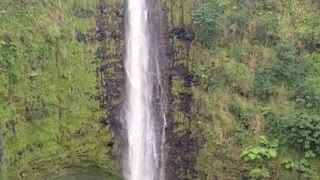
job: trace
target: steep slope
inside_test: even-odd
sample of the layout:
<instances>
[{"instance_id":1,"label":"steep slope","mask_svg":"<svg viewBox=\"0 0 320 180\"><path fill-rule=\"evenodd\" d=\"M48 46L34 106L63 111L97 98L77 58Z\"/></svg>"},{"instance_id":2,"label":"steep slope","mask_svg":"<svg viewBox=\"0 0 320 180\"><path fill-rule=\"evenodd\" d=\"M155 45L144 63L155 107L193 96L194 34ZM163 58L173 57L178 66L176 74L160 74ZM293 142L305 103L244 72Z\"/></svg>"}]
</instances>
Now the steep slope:
<instances>
[{"instance_id":1,"label":"steep slope","mask_svg":"<svg viewBox=\"0 0 320 180\"><path fill-rule=\"evenodd\" d=\"M113 144L111 140L113 136L110 130L110 123L117 115L120 102L120 91L122 74L121 51L120 47L121 39L120 25L123 19L117 14L122 7L115 1L53 1L1 1L0 50L0 82L1 86L0 91L1 102L0 104L2 140L1 163L3 179L35 179L43 174L58 173L65 168L72 167L83 167L94 165L102 167L111 174L119 174L118 161L114 159Z\"/></svg>"},{"instance_id":2,"label":"steep slope","mask_svg":"<svg viewBox=\"0 0 320 180\"><path fill-rule=\"evenodd\" d=\"M315 1L239 1L209 1L164 1L169 8L168 21L171 27L169 31L172 39L174 59L172 73L172 111L173 121L169 127L168 148L169 155L168 170L177 179L281 179L308 178L315 179L319 178L318 150L319 138L318 134L320 125L318 99L319 59L319 32L320 22L318 18L319 3Z\"/></svg>"},{"instance_id":3,"label":"steep slope","mask_svg":"<svg viewBox=\"0 0 320 180\"><path fill-rule=\"evenodd\" d=\"M158 45L157 55L161 66L163 86L161 90L168 98L168 118L166 149L166 175L168 179L318 179L319 175L319 146L320 78L319 74L320 40L319 1L279 0L216 0L163 0L153 2L158 5L152 11L155 24L155 41ZM13 1L5 0L0 2L0 138L1 173L3 179L34 179L46 174L58 174L71 167L100 166L111 175L120 176L119 160L121 135L121 128L119 119L121 103L121 91L123 84L123 68L124 26L124 3L116 0L97 0L91 1L81 0L55 1Z\"/></svg>"}]
</instances>

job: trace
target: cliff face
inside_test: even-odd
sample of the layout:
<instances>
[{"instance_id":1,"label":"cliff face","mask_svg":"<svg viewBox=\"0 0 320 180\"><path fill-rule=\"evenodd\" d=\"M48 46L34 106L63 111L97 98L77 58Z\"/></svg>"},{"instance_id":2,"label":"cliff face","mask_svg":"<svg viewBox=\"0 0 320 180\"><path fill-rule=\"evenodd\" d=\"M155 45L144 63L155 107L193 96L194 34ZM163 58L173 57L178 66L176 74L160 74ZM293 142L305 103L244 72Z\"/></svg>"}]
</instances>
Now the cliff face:
<instances>
[{"instance_id":1,"label":"cliff face","mask_svg":"<svg viewBox=\"0 0 320 180\"><path fill-rule=\"evenodd\" d=\"M1 29L0 33L1 49L0 84L1 140L0 147L2 179L35 179L45 174L56 174L69 167L84 167L93 165L102 167L112 175L120 175L119 162L116 158L116 148L112 140L114 136L111 132L118 133L120 129L118 120L121 98L121 91L123 75L122 61L123 35L123 2L115 1L100 1L13 1L1 1Z\"/></svg>"},{"instance_id":2,"label":"cliff face","mask_svg":"<svg viewBox=\"0 0 320 180\"><path fill-rule=\"evenodd\" d=\"M155 58L159 66L161 86L155 88L158 93L154 100L160 114L165 114L167 118L166 139L166 179L230 179L269 178L273 179L298 177L305 173L292 168L288 170L284 169L283 160L289 157L296 167L303 166L296 160L304 157L300 152L286 150L292 148L279 137L272 137L281 142L276 149L276 158L262 158L263 164L258 161L244 161L243 154L245 149L255 147L262 148L259 137L263 135L272 136L273 129L277 130L278 126L269 125L280 119L290 124L292 117L286 115L301 112L315 116L319 115L319 72L319 22L317 16L319 4L311 0L303 1L291 0L287 3L280 1L247 1L237 0L225 2L207 1L202 3L194 0L154 0L149 2L150 6ZM97 0L37 1L1 0L0 5L0 161L2 179L43 179L43 175L63 173L67 169L75 167L81 169L91 166L99 166L109 173L114 180L121 177L120 162L122 143L126 143L120 121L124 79L124 38L125 2L121 0ZM307 159L311 163L306 167L308 172L319 173L317 159ZM298 86L287 85L291 76L294 81ZM199 16L192 25L192 12ZM294 76L287 73L280 72L293 72ZM304 67L312 67L308 71ZM159 128L163 125L159 122Z\"/></svg>"},{"instance_id":3,"label":"cliff face","mask_svg":"<svg viewBox=\"0 0 320 180\"><path fill-rule=\"evenodd\" d=\"M319 91L312 89L320 85L314 81L310 85L301 85L301 81L320 78L313 73L318 73L319 62L314 60L319 58L319 48L315 48L319 42L319 33L320 21L315 19L318 15L319 3L312 1L298 1L294 0L286 2L278 1L221 1L163 0L159 6L161 17L166 17L164 28L159 36L165 46L161 47L159 56L164 55L170 62L162 72L167 75L165 80L169 86L169 106L166 148L167 155L166 174L168 179L291 179L297 176L314 179L319 177L319 165L316 161L316 146L310 147L310 141L301 140L303 145L290 145L287 134L304 139L305 135L300 136L295 133L303 133L307 129L312 142L320 142L319 137L313 138L311 134L319 132L315 126L307 128L311 120L302 125L303 118L288 116L288 114L301 114L311 119L317 119L315 124L319 124L319 108L315 99L319 98ZM291 162L301 168L300 157L308 164L304 172L285 166L286 162ZM252 159L247 158L258 149L275 151L277 155L264 155L262 151ZM301 126L299 131L291 132L287 130L294 121L295 117ZM310 152L315 153L313 157L306 155ZM277 144L271 148L270 144ZM293 149L289 153L287 149ZM314 67L309 69L305 66Z\"/></svg>"},{"instance_id":4,"label":"cliff face","mask_svg":"<svg viewBox=\"0 0 320 180\"><path fill-rule=\"evenodd\" d=\"M121 99L123 86L124 18L124 2L115 0L95 0L93 1L40 2L34 1L18 2L5 1L1 2L1 59L1 107L1 141L0 145L1 165L1 171L3 179L33 179L38 178L45 174L53 174L61 172L66 168L75 167L99 166L114 175L120 175L119 159L121 152L119 141L123 140L120 119ZM187 84L191 84L187 66L190 45L194 37L190 25L190 14L191 2L177 1L154 1L152 12L158 16L153 16L155 24L154 28L158 57L162 74L161 79L163 84L162 97L170 97L170 90L178 81ZM187 113L191 109L182 105L191 100L188 93L174 91L172 97L163 102L163 108L173 110L166 113L169 119L168 133L168 159L173 159L168 161L168 177L175 179L181 176L186 177L193 173L193 168L195 147L187 132L180 136L173 130L179 125L173 122L174 114L181 112ZM185 152L189 156L180 156L181 151ZM181 85L189 89L190 85Z\"/></svg>"},{"instance_id":5,"label":"cliff face","mask_svg":"<svg viewBox=\"0 0 320 180\"><path fill-rule=\"evenodd\" d=\"M166 21L167 28L165 34L168 41L166 52L170 58L170 67L167 69L168 77L167 81L170 89L169 108L169 120L166 133L167 136L166 147L167 158L166 163L166 174L168 179L195 179L196 175L195 166L197 158L197 147L196 143L191 136L190 126L193 100L191 91L192 85L195 79L188 69L191 57L190 50L195 37L191 24L191 8L197 4L193 1L162 1L162 8Z\"/></svg>"}]
</instances>

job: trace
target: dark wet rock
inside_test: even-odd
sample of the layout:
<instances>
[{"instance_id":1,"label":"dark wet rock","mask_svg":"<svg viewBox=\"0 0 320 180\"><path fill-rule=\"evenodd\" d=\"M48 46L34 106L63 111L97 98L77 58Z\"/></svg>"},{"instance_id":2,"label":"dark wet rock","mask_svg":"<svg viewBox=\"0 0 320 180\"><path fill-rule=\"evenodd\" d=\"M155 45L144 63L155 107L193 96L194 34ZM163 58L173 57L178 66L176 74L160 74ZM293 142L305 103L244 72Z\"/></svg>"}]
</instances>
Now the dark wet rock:
<instances>
[{"instance_id":1,"label":"dark wet rock","mask_svg":"<svg viewBox=\"0 0 320 180\"><path fill-rule=\"evenodd\" d=\"M96 56L96 57L102 60L106 60L107 58L107 48L105 47L100 47L97 49Z\"/></svg>"},{"instance_id":2,"label":"dark wet rock","mask_svg":"<svg viewBox=\"0 0 320 180\"><path fill-rule=\"evenodd\" d=\"M189 74L189 72L188 68L182 65L177 65L179 66L174 66L171 70L171 76L177 76L181 78L182 78Z\"/></svg>"},{"instance_id":3,"label":"dark wet rock","mask_svg":"<svg viewBox=\"0 0 320 180\"><path fill-rule=\"evenodd\" d=\"M99 5L98 6L98 11L99 9L100 13L105 14L110 14L112 12L113 8L112 6L109 6L105 4L105 2L100 1Z\"/></svg>"},{"instance_id":4,"label":"dark wet rock","mask_svg":"<svg viewBox=\"0 0 320 180\"><path fill-rule=\"evenodd\" d=\"M117 17L119 17L123 18L124 16L124 7L118 7L120 8L116 8L115 12Z\"/></svg>"},{"instance_id":5,"label":"dark wet rock","mask_svg":"<svg viewBox=\"0 0 320 180\"><path fill-rule=\"evenodd\" d=\"M186 42L192 42L194 40L195 36L194 32L193 32L192 28L186 27L178 27L171 29L169 32L170 39L171 38L176 38L181 41Z\"/></svg>"},{"instance_id":6,"label":"dark wet rock","mask_svg":"<svg viewBox=\"0 0 320 180\"><path fill-rule=\"evenodd\" d=\"M89 18L94 16L94 12L91 10L86 9L82 8L78 9L75 9L74 12L74 16L78 17L79 18Z\"/></svg>"},{"instance_id":7,"label":"dark wet rock","mask_svg":"<svg viewBox=\"0 0 320 180\"><path fill-rule=\"evenodd\" d=\"M81 43L94 43L97 39L98 41L99 35L98 28L92 28L86 33L84 33L78 30L76 30L76 40ZM90 49L88 53L92 53Z\"/></svg>"},{"instance_id":8,"label":"dark wet rock","mask_svg":"<svg viewBox=\"0 0 320 180\"><path fill-rule=\"evenodd\" d=\"M115 99L120 100L121 92L121 83L123 83L123 81L121 80L108 80L108 81L105 86L105 87L108 91L108 93L105 98L106 102L110 102L110 100ZM111 105L110 107L112 107Z\"/></svg>"},{"instance_id":9,"label":"dark wet rock","mask_svg":"<svg viewBox=\"0 0 320 180\"><path fill-rule=\"evenodd\" d=\"M194 37L191 32L185 28L176 28L168 31L168 25L166 18L154 21L159 23L154 25L154 29L157 39L156 47L158 47L158 55L160 66L159 64L162 77L162 87L157 90L161 96L157 97L154 97L154 104L165 104L167 121L165 150L166 152L166 165L165 169L166 175L165 179L171 180L180 179L195 179L196 175L195 166L197 157L196 154L196 144L194 140L190 138L190 133L186 132L179 134L176 131L179 126L174 119L174 109L178 109L184 112L190 112L185 114L190 114L192 103L192 95L186 93L175 97L169 92L172 87L172 79L177 77L185 83L183 84L189 84L185 82L191 78L187 76L191 74L186 66L182 65L171 66L176 63L173 61L177 58L174 49L174 41L178 40L189 43L194 39ZM160 11L161 16L153 16L160 17L165 17L166 10L164 5ZM177 104L173 102L180 101L181 103ZM162 127L160 123L158 126ZM169 39L173 39L173 41Z\"/></svg>"},{"instance_id":10,"label":"dark wet rock","mask_svg":"<svg viewBox=\"0 0 320 180\"><path fill-rule=\"evenodd\" d=\"M191 88L199 79L189 71L188 67L182 64L171 67L169 79L169 84L172 89L172 79L178 77L183 83L182 85L186 92L180 93L176 96L171 95L170 106L171 111L166 132L167 136L167 144L166 142L168 156L167 160L166 169L166 173L169 179L180 179L184 180L195 179L198 177L198 173L195 168L197 162L198 146L196 140L191 137L190 127L192 119L192 107L194 103L193 95L191 89ZM187 28L173 28L169 33L169 37L175 40L179 40L186 43L186 48L188 48L189 44L194 38L193 32ZM173 114L175 113L175 109L181 113L185 114L184 120L184 124L180 124L175 121ZM173 54L173 58L170 60L180 59L182 58L188 60L189 58L188 53L182 55L180 54ZM177 129L182 127L180 126L184 126L182 131L176 132Z\"/></svg>"},{"instance_id":11,"label":"dark wet rock","mask_svg":"<svg viewBox=\"0 0 320 180\"><path fill-rule=\"evenodd\" d=\"M185 87L190 87L194 85L196 81L195 76L192 74L190 73L183 77L185 83Z\"/></svg>"},{"instance_id":12,"label":"dark wet rock","mask_svg":"<svg viewBox=\"0 0 320 180\"><path fill-rule=\"evenodd\" d=\"M98 7L99 11L104 14L106 14L108 12L107 5L104 3L100 3Z\"/></svg>"},{"instance_id":13,"label":"dark wet rock","mask_svg":"<svg viewBox=\"0 0 320 180\"><path fill-rule=\"evenodd\" d=\"M180 93L179 96L180 101L181 99L180 107L179 107L181 112L183 112L188 116L191 111L191 106L193 101L192 96L192 94L188 93Z\"/></svg>"},{"instance_id":14,"label":"dark wet rock","mask_svg":"<svg viewBox=\"0 0 320 180\"><path fill-rule=\"evenodd\" d=\"M197 146L196 146L195 142L191 137L190 139L191 133L189 132L184 133L186 134L181 135L169 133L167 139L168 137L167 141L170 142L168 149L169 150L168 154L166 171L166 173L171 176L169 178L173 180L174 179L187 180L196 178L196 169L195 171L196 159L197 155L195 154ZM174 129L174 126L170 128Z\"/></svg>"},{"instance_id":15,"label":"dark wet rock","mask_svg":"<svg viewBox=\"0 0 320 180\"><path fill-rule=\"evenodd\" d=\"M105 117L100 117L100 118L99 122L105 127L110 124L109 119Z\"/></svg>"},{"instance_id":16,"label":"dark wet rock","mask_svg":"<svg viewBox=\"0 0 320 180\"><path fill-rule=\"evenodd\" d=\"M97 88L100 93L94 98L99 101L99 107L107 112L107 116L99 118L102 128L109 127L115 136L112 143L117 142L122 142L123 134L121 131L120 115L121 107L121 96L122 92L123 78L122 55L120 49L112 52L108 52L110 42L115 42L117 47L122 48L120 44L123 37L121 35L125 33L119 28L122 22L116 17L122 16L122 12L120 7L116 5L107 6L104 1L100 1L98 8L99 12L96 21L96 27L95 34L96 40L101 43L95 54L98 61L100 65L96 69L97 84ZM109 16L111 16L113 20L109 23L108 19ZM108 61L109 59L113 59L113 62ZM109 72L112 68L112 73ZM114 61L115 59L120 61Z\"/></svg>"},{"instance_id":17,"label":"dark wet rock","mask_svg":"<svg viewBox=\"0 0 320 180\"><path fill-rule=\"evenodd\" d=\"M119 28L121 35L121 40L124 40L125 36L125 24L124 17L123 19L119 24Z\"/></svg>"},{"instance_id":18,"label":"dark wet rock","mask_svg":"<svg viewBox=\"0 0 320 180\"><path fill-rule=\"evenodd\" d=\"M110 142L107 144L106 145L107 147L112 148L114 146L114 142L110 141L112 142Z\"/></svg>"},{"instance_id":19,"label":"dark wet rock","mask_svg":"<svg viewBox=\"0 0 320 180\"><path fill-rule=\"evenodd\" d=\"M96 29L95 33L96 35L96 39L101 42L102 42L109 39L107 38L110 38L114 40L120 39L124 39L122 38L121 38L118 32L119 28L119 24L107 23L104 18L98 18L98 20L96 22Z\"/></svg>"},{"instance_id":20,"label":"dark wet rock","mask_svg":"<svg viewBox=\"0 0 320 180\"><path fill-rule=\"evenodd\" d=\"M110 38L117 41L118 40L123 40L124 38L123 34L119 33L116 31L112 31L110 35Z\"/></svg>"},{"instance_id":21,"label":"dark wet rock","mask_svg":"<svg viewBox=\"0 0 320 180\"><path fill-rule=\"evenodd\" d=\"M167 46L160 48L159 51L159 58L168 58L170 59L174 57L174 50L170 47L165 47Z\"/></svg>"},{"instance_id":22,"label":"dark wet rock","mask_svg":"<svg viewBox=\"0 0 320 180\"><path fill-rule=\"evenodd\" d=\"M97 33L100 33L106 31L106 28L107 24L103 18L99 18L98 20L97 18L96 25L97 29Z\"/></svg>"},{"instance_id":23,"label":"dark wet rock","mask_svg":"<svg viewBox=\"0 0 320 180\"><path fill-rule=\"evenodd\" d=\"M103 29L98 29L97 34L97 40L101 42L107 39L111 34L110 32L105 29L107 28L101 28Z\"/></svg>"}]
</instances>

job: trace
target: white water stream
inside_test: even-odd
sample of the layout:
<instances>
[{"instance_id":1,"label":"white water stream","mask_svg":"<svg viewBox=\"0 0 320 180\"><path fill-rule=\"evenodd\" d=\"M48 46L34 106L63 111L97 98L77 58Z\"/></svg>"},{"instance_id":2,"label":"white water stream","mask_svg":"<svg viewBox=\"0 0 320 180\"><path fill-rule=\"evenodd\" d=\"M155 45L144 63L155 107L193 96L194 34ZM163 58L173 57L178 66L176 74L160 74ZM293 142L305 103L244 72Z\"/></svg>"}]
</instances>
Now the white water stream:
<instances>
[{"instance_id":1,"label":"white water stream","mask_svg":"<svg viewBox=\"0 0 320 180\"><path fill-rule=\"evenodd\" d=\"M148 21L148 11L146 3L146 0L127 0L128 6L127 13L128 19L126 43L127 47L126 52L126 61L125 65L127 76L127 104L125 117L128 139L128 151L126 163L127 165L127 171L124 177L128 180L153 180L158 179L158 163L157 142L154 124L155 119L152 114L152 97L153 77L151 69L150 47Z\"/></svg>"}]
</instances>

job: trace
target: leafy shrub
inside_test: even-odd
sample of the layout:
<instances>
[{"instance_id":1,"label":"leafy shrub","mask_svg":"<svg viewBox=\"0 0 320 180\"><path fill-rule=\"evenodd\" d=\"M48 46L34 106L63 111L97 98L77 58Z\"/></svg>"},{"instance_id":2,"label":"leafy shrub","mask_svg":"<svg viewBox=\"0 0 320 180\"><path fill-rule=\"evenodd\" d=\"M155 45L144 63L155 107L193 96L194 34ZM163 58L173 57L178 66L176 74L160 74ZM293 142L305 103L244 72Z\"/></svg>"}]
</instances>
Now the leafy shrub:
<instances>
[{"instance_id":1,"label":"leafy shrub","mask_svg":"<svg viewBox=\"0 0 320 180\"><path fill-rule=\"evenodd\" d=\"M277 139L268 139L264 136L260 136L260 146L247 150L246 150L242 152L242 157L247 161L251 161L256 166L249 172L249 176L253 179L267 179L270 177L270 173L266 162L267 160L275 158L277 156L278 144L279 143Z\"/></svg>"},{"instance_id":2,"label":"leafy shrub","mask_svg":"<svg viewBox=\"0 0 320 180\"><path fill-rule=\"evenodd\" d=\"M301 176L308 179L316 176L316 172L312 169L310 164L306 159L302 159L297 161L295 161L291 159L287 159L282 162L286 170L290 171L294 171L296 172Z\"/></svg>"},{"instance_id":3,"label":"leafy shrub","mask_svg":"<svg viewBox=\"0 0 320 180\"><path fill-rule=\"evenodd\" d=\"M281 43L275 47L275 52L271 62L265 63L259 66L255 76L255 95L261 100L268 100L271 96L276 95L275 89L275 85L283 82L289 88L294 88L298 86L302 82L303 82L306 77L308 68L308 63L302 59L298 52L297 48L293 45L289 43Z\"/></svg>"},{"instance_id":4,"label":"leafy shrub","mask_svg":"<svg viewBox=\"0 0 320 180\"><path fill-rule=\"evenodd\" d=\"M270 177L270 173L268 169L266 168L256 168L252 170L251 170L249 174L252 179L269 179Z\"/></svg>"},{"instance_id":5,"label":"leafy shrub","mask_svg":"<svg viewBox=\"0 0 320 180\"><path fill-rule=\"evenodd\" d=\"M227 24L229 37L233 38L232 39L232 40L237 39L235 38L241 39L244 37L245 33L247 27L248 17L243 11L238 12L238 11L235 12L230 14L227 18Z\"/></svg>"},{"instance_id":6,"label":"leafy shrub","mask_svg":"<svg viewBox=\"0 0 320 180\"><path fill-rule=\"evenodd\" d=\"M304 61L298 53L298 51L296 47L292 44L288 43L281 43L275 47L275 55L272 60L273 64L273 72L274 70L276 80L286 82L287 85L292 86L300 82L305 78L307 69L307 65L306 61Z\"/></svg>"},{"instance_id":7,"label":"leafy shrub","mask_svg":"<svg viewBox=\"0 0 320 180\"><path fill-rule=\"evenodd\" d=\"M274 8L278 0L264 0L265 5L267 9L271 9Z\"/></svg>"},{"instance_id":8,"label":"leafy shrub","mask_svg":"<svg viewBox=\"0 0 320 180\"><path fill-rule=\"evenodd\" d=\"M306 157L314 157L320 155L320 122L319 118L311 116L306 113L302 113L294 115L288 115L280 117L276 117L276 116L269 120L267 127L268 135L279 138L282 142L291 148L295 149L299 152L303 152Z\"/></svg>"},{"instance_id":9,"label":"leafy shrub","mask_svg":"<svg viewBox=\"0 0 320 180\"><path fill-rule=\"evenodd\" d=\"M249 128L250 123L252 118L250 113L246 111L242 108L241 109L240 105L232 105L230 111L231 109L231 111L240 123L241 124L246 128Z\"/></svg>"},{"instance_id":10,"label":"leafy shrub","mask_svg":"<svg viewBox=\"0 0 320 180\"><path fill-rule=\"evenodd\" d=\"M261 146L257 147L247 150L243 151L242 156L245 160L249 161L258 160L263 158L272 159L270 158L275 158L277 155L278 143L279 143L277 139L269 140L264 136L260 136L261 140L260 139Z\"/></svg>"},{"instance_id":11,"label":"leafy shrub","mask_svg":"<svg viewBox=\"0 0 320 180\"><path fill-rule=\"evenodd\" d=\"M294 99L296 103L302 107L309 109L313 109L318 110L320 109L320 83L319 85L320 79L318 78L309 78L305 81L303 81L296 86L294 90L294 96L291 98Z\"/></svg>"},{"instance_id":12,"label":"leafy shrub","mask_svg":"<svg viewBox=\"0 0 320 180\"><path fill-rule=\"evenodd\" d=\"M201 8L193 11L192 14L192 19L193 23L198 29L199 38L202 43L203 44L208 47L212 44L214 40L222 34L222 29L220 23L221 19L221 15L219 11L218 10L210 9L205 6Z\"/></svg>"},{"instance_id":13,"label":"leafy shrub","mask_svg":"<svg viewBox=\"0 0 320 180\"><path fill-rule=\"evenodd\" d=\"M272 96L276 95L275 85L274 85L276 80L275 78L275 74L273 70L271 65L267 64L263 64L265 65L259 67L256 73L255 77L254 90L255 96L256 96L261 100L267 100Z\"/></svg>"},{"instance_id":14,"label":"leafy shrub","mask_svg":"<svg viewBox=\"0 0 320 180\"><path fill-rule=\"evenodd\" d=\"M320 36L319 29L320 23L318 17L320 15L308 15L303 21L299 22L298 23L297 21L296 28L297 33L302 40L310 44L313 43L319 42L320 40Z\"/></svg>"},{"instance_id":15,"label":"leafy shrub","mask_svg":"<svg viewBox=\"0 0 320 180\"><path fill-rule=\"evenodd\" d=\"M270 44L276 42L279 38L278 33L277 35L278 29L278 21L276 17L276 16L271 13L267 13L258 18L256 28L256 35L255 37L258 43L259 42L265 44Z\"/></svg>"}]
</instances>

